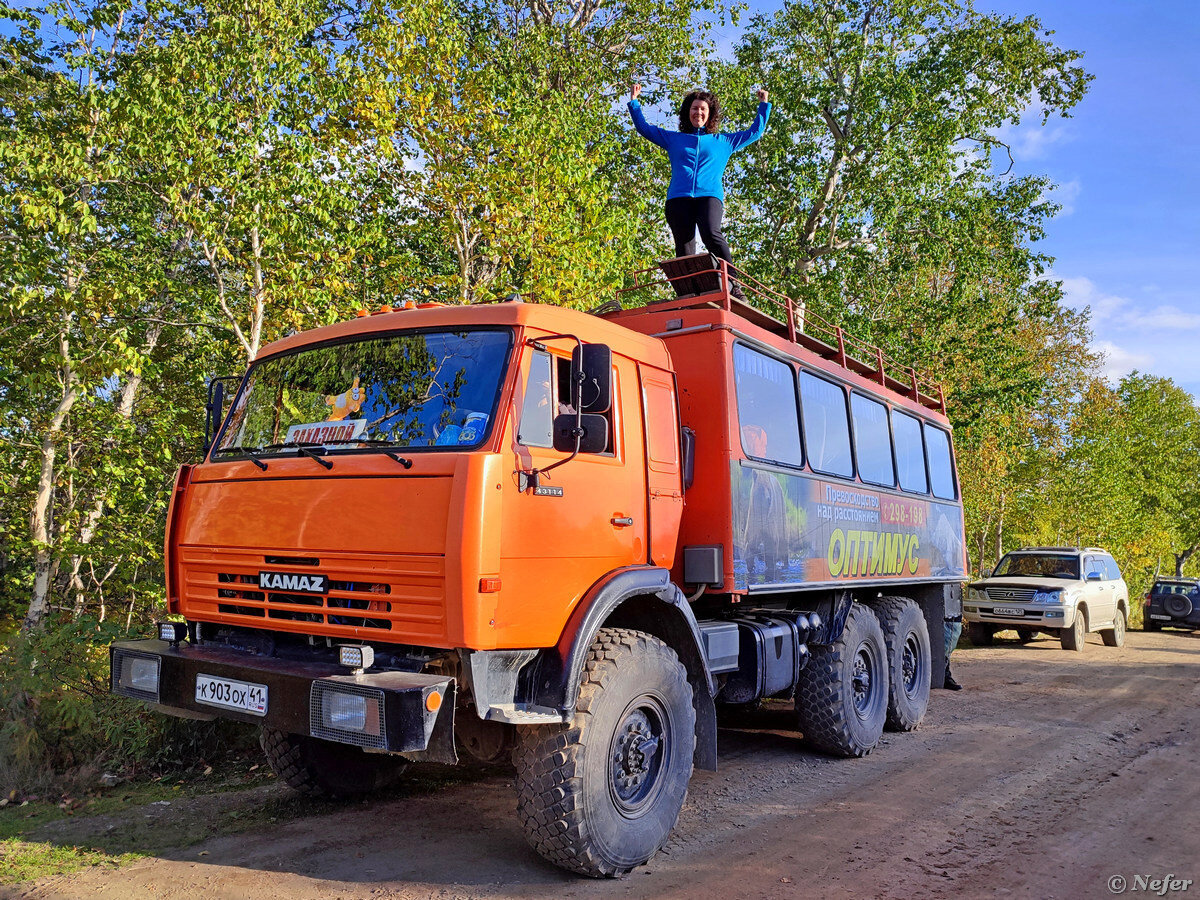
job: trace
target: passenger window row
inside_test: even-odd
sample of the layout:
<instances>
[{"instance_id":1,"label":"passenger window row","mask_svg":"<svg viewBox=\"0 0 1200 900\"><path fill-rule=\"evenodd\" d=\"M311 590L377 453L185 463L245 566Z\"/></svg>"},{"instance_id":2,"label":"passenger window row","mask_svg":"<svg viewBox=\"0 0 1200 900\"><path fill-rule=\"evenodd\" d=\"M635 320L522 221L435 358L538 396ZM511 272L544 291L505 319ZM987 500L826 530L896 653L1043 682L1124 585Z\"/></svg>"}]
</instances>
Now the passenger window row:
<instances>
[{"instance_id":1,"label":"passenger window row","mask_svg":"<svg viewBox=\"0 0 1200 900\"><path fill-rule=\"evenodd\" d=\"M807 464L816 473L850 479L856 476L866 483L953 500L956 493L949 434L945 430L866 395L802 369L797 376L794 366L737 342L733 352L738 413L743 450L749 457L771 463L800 468Z\"/></svg>"}]
</instances>

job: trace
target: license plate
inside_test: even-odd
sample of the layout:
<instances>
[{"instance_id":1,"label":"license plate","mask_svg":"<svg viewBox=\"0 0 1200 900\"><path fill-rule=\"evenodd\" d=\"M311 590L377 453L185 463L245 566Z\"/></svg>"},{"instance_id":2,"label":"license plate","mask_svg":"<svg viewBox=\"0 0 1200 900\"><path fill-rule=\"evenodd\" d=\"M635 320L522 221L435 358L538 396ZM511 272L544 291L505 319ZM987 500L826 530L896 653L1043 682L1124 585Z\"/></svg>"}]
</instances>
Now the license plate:
<instances>
[{"instance_id":1,"label":"license plate","mask_svg":"<svg viewBox=\"0 0 1200 900\"><path fill-rule=\"evenodd\" d=\"M1158 620L1169 620L1172 618L1168 615L1154 614L1150 614L1150 618Z\"/></svg>"},{"instance_id":2,"label":"license plate","mask_svg":"<svg viewBox=\"0 0 1200 900\"><path fill-rule=\"evenodd\" d=\"M233 680L200 674L196 680L195 699L197 703L246 712L259 716L264 716L267 710L268 688L264 685Z\"/></svg>"},{"instance_id":3,"label":"license plate","mask_svg":"<svg viewBox=\"0 0 1200 900\"><path fill-rule=\"evenodd\" d=\"M1001 615L1022 616L1026 613L1023 609L1006 607L994 607L992 611L994 614Z\"/></svg>"}]
</instances>

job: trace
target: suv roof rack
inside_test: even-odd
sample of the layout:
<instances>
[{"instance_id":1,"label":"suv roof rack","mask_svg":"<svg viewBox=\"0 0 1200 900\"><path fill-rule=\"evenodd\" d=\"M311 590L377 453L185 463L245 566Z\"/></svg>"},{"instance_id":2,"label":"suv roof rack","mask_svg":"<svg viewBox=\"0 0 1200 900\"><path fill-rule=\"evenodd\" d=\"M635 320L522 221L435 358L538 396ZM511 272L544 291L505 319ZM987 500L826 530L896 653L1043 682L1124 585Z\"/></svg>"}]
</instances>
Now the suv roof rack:
<instances>
[{"instance_id":1,"label":"suv roof rack","mask_svg":"<svg viewBox=\"0 0 1200 900\"><path fill-rule=\"evenodd\" d=\"M657 267L632 272L632 285L617 290L618 297L631 292L667 286L673 289L674 297L649 302L646 306L608 314L618 317L651 310L656 311L701 307L718 308L737 314L755 325L780 336L846 369L868 378L931 409L946 413L945 393L942 385L927 375L887 357L879 347L860 340L807 309L805 304L785 295L750 277L736 267L705 253L660 261ZM779 318L751 304L749 295L783 318Z\"/></svg>"},{"instance_id":2,"label":"suv roof rack","mask_svg":"<svg viewBox=\"0 0 1200 900\"><path fill-rule=\"evenodd\" d=\"M1102 548L1096 547L1063 546L1028 546L1019 548L1016 552L1095 552L1108 554L1108 551Z\"/></svg>"}]
</instances>

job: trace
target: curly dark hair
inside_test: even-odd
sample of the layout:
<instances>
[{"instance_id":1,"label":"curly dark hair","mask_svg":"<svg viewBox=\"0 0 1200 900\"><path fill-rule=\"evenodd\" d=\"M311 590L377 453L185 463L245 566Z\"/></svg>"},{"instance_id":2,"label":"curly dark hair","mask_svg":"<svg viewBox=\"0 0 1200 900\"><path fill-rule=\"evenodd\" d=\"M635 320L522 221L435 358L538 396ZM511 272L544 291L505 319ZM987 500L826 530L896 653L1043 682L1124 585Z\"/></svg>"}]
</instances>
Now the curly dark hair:
<instances>
[{"instance_id":1,"label":"curly dark hair","mask_svg":"<svg viewBox=\"0 0 1200 900\"><path fill-rule=\"evenodd\" d=\"M710 115L705 125L705 131L710 134L714 134L718 132L720 124L721 112L720 105L716 94L708 91L696 90L688 93L683 99L679 111L679 131L686 133L695 133L696 129L691 124L689 114L693 101L700 100L708 103Z\"/></svg>"}]
</instances>

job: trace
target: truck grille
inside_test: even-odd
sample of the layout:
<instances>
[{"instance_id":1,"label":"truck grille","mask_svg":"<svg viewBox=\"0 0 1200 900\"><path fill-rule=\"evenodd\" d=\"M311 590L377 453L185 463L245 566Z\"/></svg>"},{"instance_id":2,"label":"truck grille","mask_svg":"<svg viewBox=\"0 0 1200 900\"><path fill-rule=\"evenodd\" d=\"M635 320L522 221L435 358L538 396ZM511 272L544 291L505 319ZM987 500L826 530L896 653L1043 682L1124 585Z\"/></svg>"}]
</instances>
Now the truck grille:
<instances>
[{"instance_id":1,"label":"truck grille","mask_svg":"<svg viewBox=\"0 0 1200 900\"><path fill-rule=\"evenodd\" d=\"M184 610L189 615L217 614L214 618L227 622L245 621L261 627L267 619L291 631L309 631L318 625L322 634L351 636L363 628L378 632L396 632L396 639L433 639L444 637L446 631L444 557L431 555L369 554L325 554L320 558L246 552L219 548L182 547ZM300 575L313 568L328 577L328 591L325 595L265 590L258 585L258 571L268 568L277 570L284 567L297 569Z\"/></svg>"},{"instance_id":2,"label":"truck grille","mask_svg":"<svg viewBox=\"0 0 1200 900\"><path fill-rule=\"evenodd\" d=\"M984 590L989 601L1001 603L1023 603L1032 602L1035 591L1033 588L1013 587L990 587Z\"/></svg>"}]
</instances>

